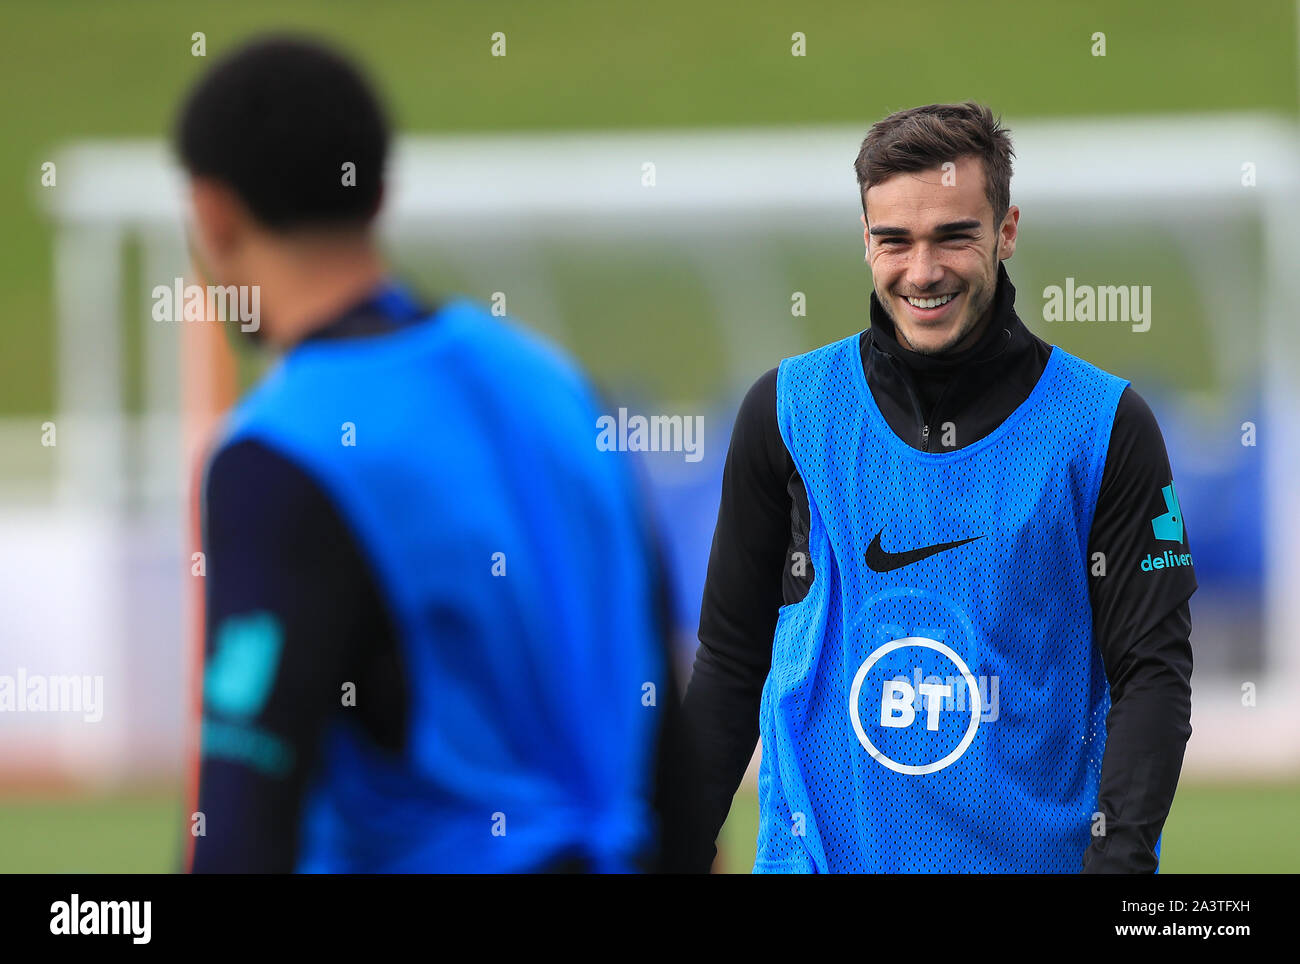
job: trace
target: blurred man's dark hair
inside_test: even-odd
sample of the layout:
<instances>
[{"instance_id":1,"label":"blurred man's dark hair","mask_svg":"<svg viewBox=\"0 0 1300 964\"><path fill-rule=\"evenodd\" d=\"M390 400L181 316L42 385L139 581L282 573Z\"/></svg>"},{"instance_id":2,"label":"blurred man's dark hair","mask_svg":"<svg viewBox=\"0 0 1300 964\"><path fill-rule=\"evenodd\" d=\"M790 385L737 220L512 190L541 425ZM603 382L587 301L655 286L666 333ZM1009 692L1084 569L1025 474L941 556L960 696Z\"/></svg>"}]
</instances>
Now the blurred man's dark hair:
<instances>
[{"instance_id":1,"label":"blurred man's dark hair","mask_svg":"<svg viewBox=\"0 0 1300 964\"><path fill-rule=\"evenodd\" d=\"M176 143L181 160L190 175L210 178L230 187L260 223L278 232L305 228L362 228L373 219L380 206L390 133L385 113L370 85L357 67L318 42L294 36L275 36L252 42L219 62L198 83L183 104L176 125ZM354 184L349 184L344 165L354 164Z\"/></svg>"}]
</instances>

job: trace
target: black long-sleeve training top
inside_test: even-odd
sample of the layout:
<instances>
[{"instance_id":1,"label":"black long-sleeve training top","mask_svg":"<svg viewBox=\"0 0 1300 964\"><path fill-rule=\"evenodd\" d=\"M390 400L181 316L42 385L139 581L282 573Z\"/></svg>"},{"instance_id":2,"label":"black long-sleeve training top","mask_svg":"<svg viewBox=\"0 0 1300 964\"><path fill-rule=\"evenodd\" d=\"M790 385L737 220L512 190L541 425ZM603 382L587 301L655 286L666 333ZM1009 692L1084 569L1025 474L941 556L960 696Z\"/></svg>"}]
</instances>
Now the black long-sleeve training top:
<instances>
[{"instance_id":1,"label":"black long-sleeve training top","mask_svg":"<svg viewBox=\"0 0 1300 964\"><path fill-rule=\"evenodd\" d=\"M1089 575L1094 638L1102 658L1112 698L1098 801L1106 829L1081 856L1081 870L1094 873L1152 873L1158 864L1154 848L1171 805L1190 733L1192 652L1188 601L1197 585L1191 565L1142 573L1140 580L1127 577L1148 553L1160 554L1150 520L1166 510L1160 491L1173 480L1162 434L1146 402L1129 385L1118 401L1088 547L1089 560L1104 552L1109 576ZM695 758L693 825L684 861L693 870L706 872L715 854L715 841L757 742L760 695L770 667L779 606L803 600L814 577L811 565L791 566L794 552L808 558L809 500L778 429L775 368L752 385L737 415L724 470L722 494L703 596L697 655L684 703L684 718ZM870 326L860 338L862 363L872 395L894 433L916 449L941 452L944 439L958 440L949 450L967 446L990 434L1027 398L1047 364L1052 346L1029 331L1014 311L1015 288L1001 264L990 323L977 344L954 355L922 355L899 346L893 325L874 293L871 297Z\"/></svg>"}]
</instances>

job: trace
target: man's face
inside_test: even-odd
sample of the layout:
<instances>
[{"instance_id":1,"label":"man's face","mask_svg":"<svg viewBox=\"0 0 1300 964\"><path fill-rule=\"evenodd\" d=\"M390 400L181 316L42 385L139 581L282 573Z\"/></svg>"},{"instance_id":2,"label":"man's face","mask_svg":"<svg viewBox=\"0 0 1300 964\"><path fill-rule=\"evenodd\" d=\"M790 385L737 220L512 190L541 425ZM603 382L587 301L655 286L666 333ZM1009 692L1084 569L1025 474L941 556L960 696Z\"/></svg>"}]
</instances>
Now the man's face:
<instances>
[{"instance_id":1,"label":"man's face","mask_svg":"<svg viewBox=\"0 0 1300 964\"><path fill-rule=\"evenodd\" d=\"M998 263L1010 257L1015 247L1019 210L1012 205L1000 225L993 225L993 211L985 193L983 163L976 157L962 157L946 172L941 168L894 175L866 191L865 240L877 298L893 322L901 345L914 351L929 354L962 350L977 341L994 298Z\"/></svg>"}]
</instances>

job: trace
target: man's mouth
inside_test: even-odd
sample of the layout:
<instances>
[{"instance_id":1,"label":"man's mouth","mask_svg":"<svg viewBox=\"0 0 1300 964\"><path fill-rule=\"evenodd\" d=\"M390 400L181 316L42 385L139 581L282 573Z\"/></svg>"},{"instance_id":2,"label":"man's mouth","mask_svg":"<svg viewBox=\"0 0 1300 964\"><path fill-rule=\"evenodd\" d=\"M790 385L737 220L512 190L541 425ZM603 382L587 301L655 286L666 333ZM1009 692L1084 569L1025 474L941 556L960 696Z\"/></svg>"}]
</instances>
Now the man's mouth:
<instances>
[{"instance_id":1,"label":"man's mouth","mask_svg":"<svg viewBox=\"0 0 1300 964\"><path fill-rule=\"evenodd\" d=\"M908 303L914 307L925 309L931 309L943 306L957 296L953 293L927 298L915 298L908 296L904 296Z\"/></svg>"},{"instance_id":2,"label":"man's mouth","mask_svg":"<svg viewBox=\"0 0 1300 964\"><path fill-rule=\"evenodd\" d=\"M936 322L944 319L955 310L954 304L962 292L953 292L929 297L921 297L901 296L907 306L908 314L914 319L921 322Z\"/></svg>"}]
</instances>

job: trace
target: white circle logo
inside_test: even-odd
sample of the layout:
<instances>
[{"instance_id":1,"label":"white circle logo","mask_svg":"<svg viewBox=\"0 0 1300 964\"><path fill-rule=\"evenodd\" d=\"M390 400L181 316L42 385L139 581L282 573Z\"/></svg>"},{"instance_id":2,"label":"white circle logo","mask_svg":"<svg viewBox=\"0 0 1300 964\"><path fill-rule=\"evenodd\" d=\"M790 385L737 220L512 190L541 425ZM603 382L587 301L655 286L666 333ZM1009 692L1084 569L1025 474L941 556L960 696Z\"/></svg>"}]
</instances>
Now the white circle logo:
<instances>
[{"instance_id":1,"label":"white circle logo","mask_svg":"<svg viewBox=\"0 0 1300 964\"><path fill-rule=\"evenodd\" d=\"M875 650L860 666L854 678L849 699L849 713L853 728L861 744L873 758L890 769L900 773L922 775L936 772L948 766L961 756L972 742L979 724L982 709L980 693L976 680L963 660L953 649L941 642L922 637L909 637L890 641ZM953 662L965 680L969 696L971 719L962 740L950 753L936 761L924 764L908 764L900 763L883 754L871 741L864 730L859 714L859 700L862 687L868 673L879 660L891 652L907 646L924 647L938 652Z\"/></svg>"}]
</instances>

